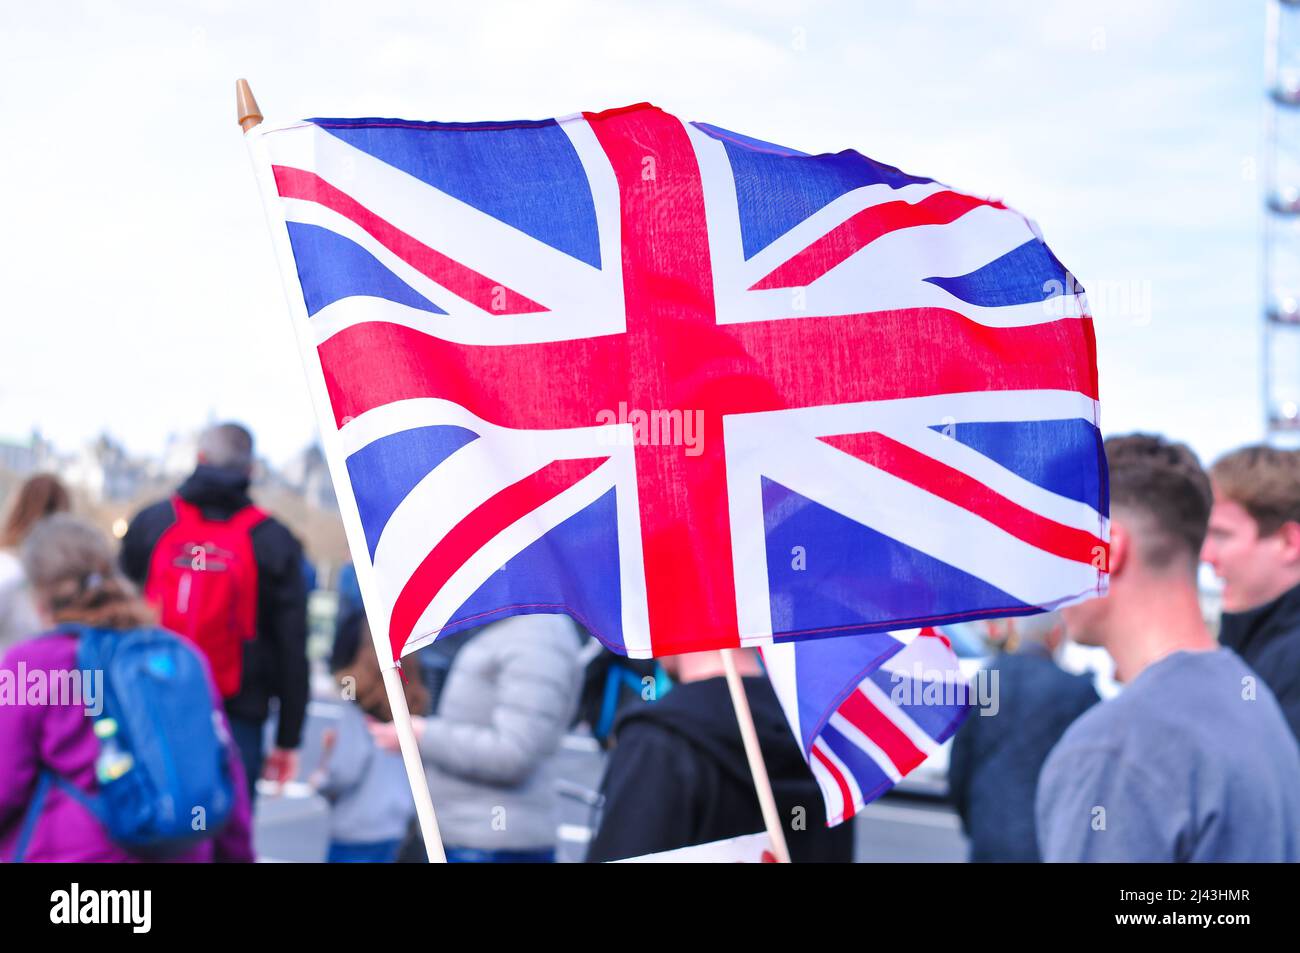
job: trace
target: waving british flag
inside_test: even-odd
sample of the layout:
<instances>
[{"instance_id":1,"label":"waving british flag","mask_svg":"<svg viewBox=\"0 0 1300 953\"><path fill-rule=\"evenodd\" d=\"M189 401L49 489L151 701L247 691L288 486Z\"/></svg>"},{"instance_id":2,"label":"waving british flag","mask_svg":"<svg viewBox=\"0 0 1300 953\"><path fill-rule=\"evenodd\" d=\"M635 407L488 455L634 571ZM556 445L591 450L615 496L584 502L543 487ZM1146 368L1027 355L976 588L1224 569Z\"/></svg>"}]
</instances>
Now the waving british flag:
<instances>
[{"instance_id":1,"label":"waving british flag","mask_svg":"<svg viewBox=\"0 0 1300 953\"><path fill-rule=\"evenodd\" d=\"M457 124L372 119L308 121L259 130L283 218L311 363L322 372L330 424L361 530L371 616L386 622L395 657L439 637L510 613L566 611L615 651L645 656L1029 612L1093 595L1103 590L1106 511L1092 328L1081 294L1026 219L1011 210L849 152L811 157L641 105L558 120Z\"/></svg>"},{"instance_id":2,"label":"waving british flag","mask_svg":"<svg viewBox=\"0 0 1300 953\"><path fill-rule=\"evenodd\" d=\"M847 821L939 750L972 712L976 698L946 637L929 627L918 630L870 633L853 638L810 640L770 645L762 651L764 665L787 720L822 793L829 826Z\"/></svg>"},{"instance_id":3,"label":"waving british flag","mask_svg":"<svg viewBox=\"0 0 1300 953\"><path fill-rule=\"evenodd\" d=\"M364 536L372 615L386 619L395 657L443 635L511 613L566 611L615 651L644 656L1028 612L1096 594L1103 589L1106 513L1092 325L1074 283L1026 219L997 202L972 197L850 152L810 157L641 105L558 120L457 124L370 119L306 121L261 131L302 297L304 331L322 370L330 417Z\"/></svg>"},{"instance_id":4,"label":"waving british flag","mask_svg":"<svg viewBox=\"0 0 1300 953\"><path fill-rule=\"evenodd\" d=\"M908 710L883 680L912 643L939 669L956 667L946 646L887 633L951 621L1037 612L1105 592L1107 510L1093 333L1084 298L1028 220L998 202L974 197L850 152L811 156L640 105L556 120L458 124L375 119L321 119L259 128L250 136L273 214L298 330L372 625L398 658L437 638L514 613L567 612L613 650L636 657L769 644L768 667L835 817L846 817L953 731L966 706Z\"/></svg>"}]
</instances>

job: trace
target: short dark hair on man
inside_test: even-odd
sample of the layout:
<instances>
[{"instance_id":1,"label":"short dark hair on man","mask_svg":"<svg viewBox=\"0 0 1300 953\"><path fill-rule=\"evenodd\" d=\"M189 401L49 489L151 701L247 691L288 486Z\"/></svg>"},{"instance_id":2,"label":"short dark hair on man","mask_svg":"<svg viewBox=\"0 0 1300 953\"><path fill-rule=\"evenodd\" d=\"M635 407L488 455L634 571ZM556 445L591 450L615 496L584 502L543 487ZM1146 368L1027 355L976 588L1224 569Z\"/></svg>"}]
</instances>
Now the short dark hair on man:
<instances>
[{"instance_id":1,"label":"short dark hair on man","mask_svg":"<svg viewBox=\"0 0 1300 953\"><path fill-rule=\"evenodd\" d=\"M1125 509L1140 514L1142 524L1134 533L1134 546L1141 562L1152 569L1165 570L1178 563L1196 567L1204 540L1213 499L1210 481L1194 453L1185 444L1172 442L1160 435L1131 434L1111 437L1104 442L1109 467L1111 509Z\"/></svg>"},{"instance_id":2,"label":"short dark hair on man","mask_svg":"<svg viewBox=\"0 0 1300 953\"><path fill-rule=\"evenodd\" d=\"M211 426L202 433L198 442L198 448L208 463L214 466L239 470L247 472L251 470L253 461L253 439L249 430L239 423L228 422Z\"/></svg>"}]
</instances>

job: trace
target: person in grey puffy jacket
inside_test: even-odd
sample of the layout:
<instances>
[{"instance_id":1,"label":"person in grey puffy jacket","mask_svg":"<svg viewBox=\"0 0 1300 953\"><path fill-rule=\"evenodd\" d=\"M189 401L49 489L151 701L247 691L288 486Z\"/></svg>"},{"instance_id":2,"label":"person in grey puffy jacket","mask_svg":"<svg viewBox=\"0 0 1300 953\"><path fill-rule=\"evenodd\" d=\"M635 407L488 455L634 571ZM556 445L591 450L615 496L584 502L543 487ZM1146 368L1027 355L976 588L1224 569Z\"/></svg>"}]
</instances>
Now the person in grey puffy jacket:
<instances>
[{"instance_id":1,"label":"person in grey puffy jacket","mask_svg":"<svg viewBox=\"0 0 1300 953\"><path fill-rule=\"evenodd\" d=\"M449 862L553 862L556 830L555 754L576 708L581 673L579 651L587 635L565 615L537 614L505 618L460 637L468 640L454 657L435 715L413 720ZM392 725L371 725L377 742L393 751L398 747Z\"/></svg>"}]
</instances>

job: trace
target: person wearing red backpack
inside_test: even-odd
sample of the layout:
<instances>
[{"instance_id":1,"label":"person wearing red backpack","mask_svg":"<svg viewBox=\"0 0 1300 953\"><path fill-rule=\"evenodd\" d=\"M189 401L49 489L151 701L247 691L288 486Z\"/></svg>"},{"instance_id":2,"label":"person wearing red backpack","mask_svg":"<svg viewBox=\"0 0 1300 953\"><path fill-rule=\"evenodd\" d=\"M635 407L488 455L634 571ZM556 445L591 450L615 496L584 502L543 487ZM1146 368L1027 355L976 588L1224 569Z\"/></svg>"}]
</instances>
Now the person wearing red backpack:
<instances>
[{"instance_id":1,"label":"person wearing red backpack","mask_svg":"<svg viewBox=\"0 0 1300 953\"><path fill-rule=\"evenodd\" d=\"M160 624L196 644L206 656L223 698L232 734L240 750L251 792L258 777L284 782L297 776L297 755L308 699L306 592L301 544L284 525L253 505L248 493L253 461L253 438L240 424L226 423L212 426L200 436L197 468L171 498L147 507L133 518L124 537L119 561L124 574L138 585L159 614ZM263 731L274 698L278 703L276 737L271 752L264 753Z\"/></svg>"}]
</instances>

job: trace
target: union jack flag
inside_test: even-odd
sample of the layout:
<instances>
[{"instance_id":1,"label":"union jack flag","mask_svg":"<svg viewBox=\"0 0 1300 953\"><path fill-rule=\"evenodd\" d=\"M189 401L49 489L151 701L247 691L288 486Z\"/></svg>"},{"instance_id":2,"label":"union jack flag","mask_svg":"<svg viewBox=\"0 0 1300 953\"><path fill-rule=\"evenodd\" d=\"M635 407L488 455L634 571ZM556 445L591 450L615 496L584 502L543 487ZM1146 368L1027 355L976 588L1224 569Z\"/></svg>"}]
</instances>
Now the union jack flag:
<instances>
[{"instance_id":1,"label":"union jack flag","mask_svg":"<svg viewBox=\"0 0 1300 953\"><path fill-rule=\"evenodd\" d=\"M610 649L636 657L796 641L843 683L817 696L823 712L803 726L827 725L840 706L878 697L852 691L906 644L887 632L966 619L1036 612L1104 593L1107 509L1093 332L1082 294L1027 219L996 201L974 197L851 152L808 155L640 105L546 121L443 123L377 119L321 119L257 128L250 136L273 218L298 329L372 624L398 658L433 640L510 614L567 612ZM873 640L827 638L870 632Z\"/></svg>"},{"instance_id":2,"label":"union jack flag","mask_svg":"<svg viewBox=\"0 0 1300 953\"><path fill-rule=\"evenodd\" d=\"M765 668L796 739L823 794L829 826L848 820L940 749L972 711L972 694L948 639L929 627L917 630L775 644L762 649Z\"/></svg>"}]
</instances>

